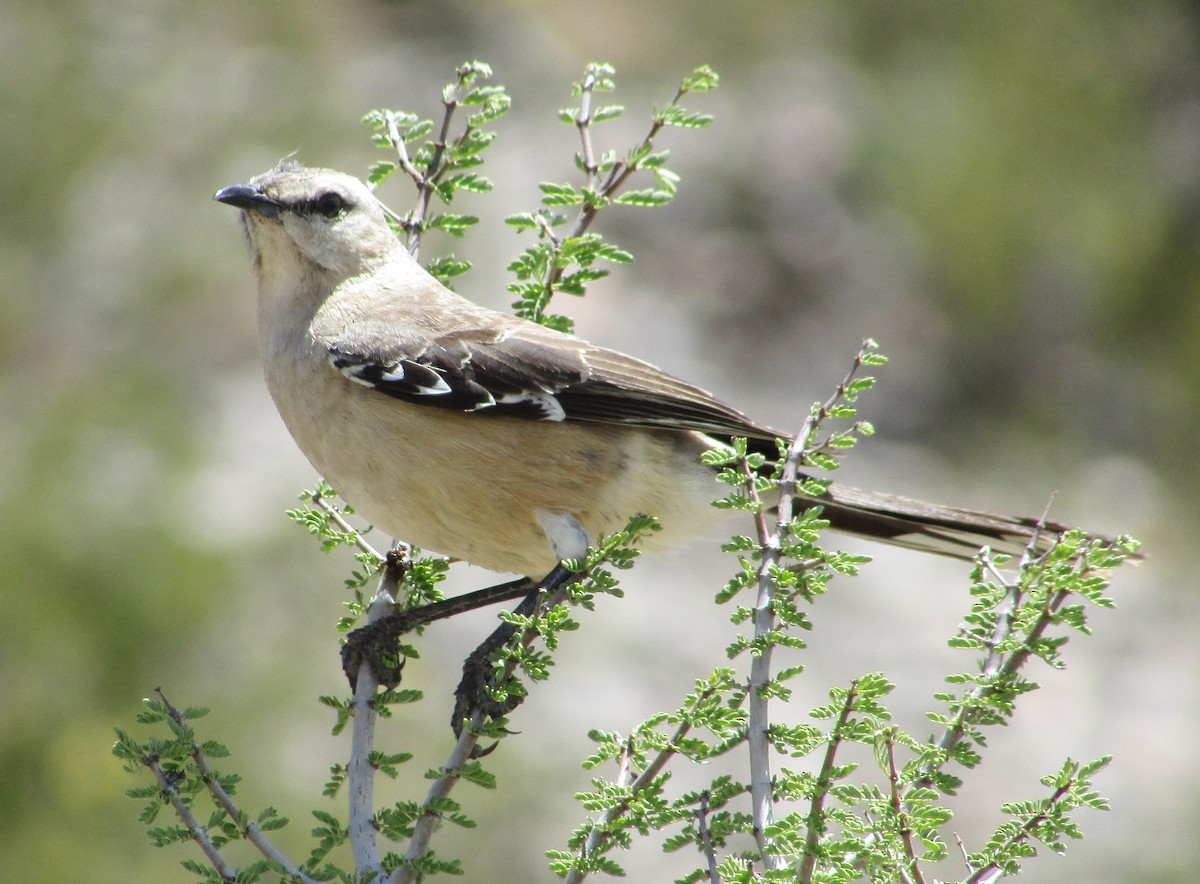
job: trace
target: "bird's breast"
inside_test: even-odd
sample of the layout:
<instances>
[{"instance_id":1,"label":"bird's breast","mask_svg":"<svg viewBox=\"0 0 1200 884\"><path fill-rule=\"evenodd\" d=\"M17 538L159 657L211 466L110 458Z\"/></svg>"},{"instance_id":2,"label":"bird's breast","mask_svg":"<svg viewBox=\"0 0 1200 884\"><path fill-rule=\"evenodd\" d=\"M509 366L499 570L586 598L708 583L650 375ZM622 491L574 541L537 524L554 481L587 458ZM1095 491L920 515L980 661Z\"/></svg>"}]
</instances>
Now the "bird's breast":
<instances>
[{"instance_id":1,"label":"bird's breast","mask_svg":"<svg viewBox=\"0 0 1200 884\"><path fill-rule=\"evenodd\" d=\"M351 381L330 365L321 348L317 345L274 354L266 369L268 387L286 426L314 467L364 518L391 536L492 570L542 577L557 561L544 529L545 514L569 514L585 528L591 540L622 529L629 517L639 512L659 516L667 525L662 541L673 546L711 523L713 512L706 504L717 492L710 473L695 460L705 445L693 434L663 432L594 423L541 421L448 410L401 401Z\"/></svg>"}]
</instances>

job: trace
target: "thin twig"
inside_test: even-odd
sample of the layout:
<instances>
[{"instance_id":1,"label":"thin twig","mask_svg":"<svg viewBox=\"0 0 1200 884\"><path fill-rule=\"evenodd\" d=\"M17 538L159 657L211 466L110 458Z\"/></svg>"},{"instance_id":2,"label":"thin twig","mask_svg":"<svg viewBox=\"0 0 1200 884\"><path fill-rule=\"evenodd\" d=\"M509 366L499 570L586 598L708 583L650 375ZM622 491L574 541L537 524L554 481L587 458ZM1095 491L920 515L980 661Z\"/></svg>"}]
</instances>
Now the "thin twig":
<instances>
[{"instance_id":1,"label":"thin twig","mask_svg":"<svg viewBox=\"0 0 1200 884\"><path fill-rule=\"evenodd\" d=\"M554 294L554 286L564 273L564 268L559 265L558 257L562 249L562 241L554 232L549 222L543 214L537 213L534 217L539 229L540 235L546 239L549 244L551 255L550 259L547 263L544 277L540 280L542 291L539 297L539 311L545 310Z\"/></svg>"},{"instance_id":2,"label":"thin twig","mask_svg":"<svg viewBox=\"0 0 1200 884\"><path fill-rule=\"evenodd\" d=\"M422 804L423 813L414 823L412 835L403 861L387 879L387 884L412 884L419 878L421 861L428 852L430 840L441 813L436 809L449 794L459 780L459 774L465 765L473 758L485 720L485 713L478 709L473 711L438 777L433 782ZM552 608L566 599L571 581L544 600L540 610ZM538 631L532 627L523 631L517 640L527 645L536 639ZM503 682L514 674L516 662L509 659L499 680Z\"/></svg>"},{"instance_id":3,"label":"thin twig","mask_svg":"<svg viewBox=\"0 0 1200 884\"><path fill-rule=\"evenodd\" d=\"M455 97L443 98L444 112L441 127L436 141L432 142L434 150L423 172L414 165L409 154L395 114L388 112L384 116L388 140L397 153L399 167L411 178L417 189L417 198L415 206L405 218L400 219L401 226L406 230L408 237L407 247L414 258L419 258L421 234L435 186L448 167L443 161L448 143L448 135L451 121L456 110L461 106L457 96L463 85L463 78L467 72L463 67L457 71L460 79L455 89ZM461 137L455 142L460 145L466 141L473 129L469 124Z\"/></svg>"},{"instance_id":4,"label":"thin twig","mask_svg":"<svg viewBox=\"0 0 1200 884\"><path fill-rule=\"evenodd\" d=\"M769 714L765 688L769 682L773 645L766 639L778 624L774 609L775 583L773 573L780 564L783 548L795 514L801 464L813 453L812 442L822 422L829 417L838 402L844 399L872 344L864 341L849 371L829 399L811 412L797 435L789 445L780 476L776 523L768 533L753 476L746 467L748 495L755 504L755 519L759 534L761 553L757 571L758 589L753 616L755 642L762 645L751 661L748 704L748 745L750 765L752 817L752 830L766 869L783 868L786 864L784 858L772 855L772 843L765 833L772 821L773 788L769 750Z\"/></svg>"},{"instance_id":5,"label":"thin twig","mask_svg":"<svg viewBox=\"0 0 1200 884\"><path fill-rule=\"evenodd\" d=\"M1021 843L1028 840L1039 825L1049 819L1049 812L1073 787L1077 780L1074 776L1068 782L1056 789L1045 805L1046 809L1025 821L1018 831L1005 840L994 852L1001 855L1011 855L1012 848ZM963 884L989 884L1003 875L1003 870L994 862L975 871L965 880Z\"/></svg>"},{"instance_id":6,"label":"thin twig","mask_svg":"<svg viewBox=\"0 0 1200 884\"><path fill-rule=\"evenodd\" d=\"M423 813L415 822L404 860L394 871L388 879L388 884L413 884L420 874L420 862L428 852L430 840L440 818L440 812L434 809L447 797L459 779L457 775L470 760L479 739L479 730L484 722L484 712L477 710L472 713L467 727L463 728L453 749L441 771L441 776L434 780L422 804Z\"/></svg>"},{"instance_id":7,"label":"thin twig","mask_svg":"<svg viewBox=\"0 0 1200 884\"><path fill-rule=\"evenodd\" d=\"M653 141L665 124L665 113L656 115L648 132L626 155L625 159L613 161L603 182L599 183L600 164L597 160L591 134L593 121L591 104L601 72L596 66L589 66L579 87L580 93L580 106L573 119L581 140L581 158L588 193L583 200L574 222L566 236L561 238L553 234L544 213L540 211L534 214L542 233L549 243L551 254L544 273L537 280L541 287L533 317L541 316L554 297L555 288L567 271L570 264L559 261L563 241L582 237L594 221L600 209L607 205L633 174L641 170L640 161L630 162L631 157L644 156L652 146ZM674 107L686 92L682 84L667 107Z\"/></svg>"},{"instance_id":8,"label":"thin twig","mask_svg":"<svg viewBox=\"0 0 1200 884\"><path fill-rule=\"evenodd\" d=\"M678 750L678 744L690 730L690 725L686 720L681 722L664 747L656 755L641 773L628 787L629 798L607 808L592 828L579 854L581 858L593 855L612 835L609 830L614 822L627 811L634 798L658 776ZM564 884L580 884L587 878L588 872L572 869L564 879ZM628 754L623 753L617 784L627 776Z\"/></svg>"},{"instance_id":9,"label":"thin twig","mask_svg":"<svg viewBox=\"0 0 1200 884\"><path fill-rule=\"evenodd\" d=\"M626 160L615 161L604 181L598 188L594 186L598 169L590 139L590 99L595 79L595 73L589 70L581 87L582 93L580 113L575 121L584 143L585 168L593 170L588 173L589 189L593 189L599 198L596 203L585 200L574 223L565 239L581 237L594 221L602 205L619 191L631 175L640 169ZM650 146L665 124L661 118L656 118L645 136L626 156L631 156L640 153ZM551 299L554 287L567 270L555 260L550 263L550 271L543 283L546 293L546 303ZM676 93L669 106L676 104L686 91L681 87ZM556 237L552 237L551 242L556 258L561 241Z\"/></svg>"},{"instance_id":10,"label":"thin twig","mask_svg":"<svg viewBox=\"0 0 1200 884\"><path fill-rule=\"evenodd\" d=\"M362 552L373 558L377 562L383 562L386 558L364 539L362 532L347 521L338 507L318 492L314 492L311 496L311 502L323 510L332 522L336 524L343 533L354 535L354 545Z\"/></svg>"},{"instance_id":11,"label":"thin twig","mask_svg":"<svg viewBox=\"0 0 1200 884\"><path fill-rule=\"evenodd\" d=\"M457 97L443 99L444 113L441 127L436 141L433 142L434 150L426 169L424 177L427 185L432 185L440 175L444 173L446 167L442 162L448 143L450 125L454 114L461 105ZM458 90L462 88L462 79L455 90L457 96ZM471 131L468 125L467 132Z\"/></svg>"},{"instance_id":12,"label":"thin twig","mask_svg":"<svg viewBox=\"0 0 1200 884\"><path fill-rule=\"evenodd\" d=\"M780 560L782 539L779 531L770 532L757 491L754 476L743 460L743 469L747 475L748 494L755 504L754 517L762 552L758 574L758 591L753 614L754 640L762 645L752 657L749 676L747 741L750 767L750 788L752 811L752 831L764 864L768 869L781 868L785 862L771 853L773 843L765 833L773 818L773 786L769 748L769 706L763 690L769 682L773 645L765 639L776 628L776 617L773 607L775 587L771 573ZM782 520L786 504L781 500L779 511ZM785 492L789 514L790 521L790 495Z\"/></svg>"},{"instance_id":13,"label":"thin twig","mask_svg":"<svg viewBox=\"0 0 1200 884\"><path fill-rule=\"evenodd\" d=\"M614 163L606 179L599 189L598 194L603 198L609 198L618 191L632 174L638 171L638 167L625 160L619 160ZM594 220L601 206L588 202L583 207L569 236L575 237L583 234ZM660 114L653 122L648 132L639 143L627 156L640 153L650 145L666 123ZM668 107L674 106L686 93L682 85L676 92Z\"/></svg>"},{"instance_id":14,"label":"thin twig","mask_svg":"<svg viewBox=\"0 0 1200 884\"><path fill-rule=\"evenodd\" d=\"M417 201L410 216L412 226L409 231L409 250L415 259L420 257L420 236L428 211L435 183L445 169L442 163L447 144L446 139L452 117L459 105L456 100L443 100L445 110L441 128L438 138L433 144L434 150L426 169L422 175L418 187Z\"/></svg>"},{"instance_id":15,"label":"thin twig","mask_svg":"<svg viewBox=\"0 0 1200 884\"><path fill-rule=\"evenodd\" d=\"M593 97L593 90L598 78L595 70L588 70L581 85L581 95L580 108L575 121L581 141L581 153L583 168L587 176L589 189L593 189L596 182L598 167L595 157L591 136L591 101Z\"/></svg>"},{"instance_id":16,"label":"thin twig","mask_svg":"<svg viewBox=\"0 0 1200 884\"><path fill-rule=\"evenodd\" d=\"M958 710L953 721L946 726L936 743L940 756L946 760L954 748L965 738L967 729L974 716L975 702L993 692L995 683L1001 683L1015 676L1027 662L1032 653L1030 649L1050 626L1054 616L1071 594L1068 590L1058 590L1047 599L1042 611L1019 648L1006 656L996 650L999 645L1011 637L1015 620L1014 615L1025 593L1017 581L1005 579L996 568L989 555L985 553L980 557L984 565L1007 591L1008 601L998 616L996 625L988 641L989 651L981 671L986 683L977 684L967 691L958 702ZM1039 532L1035 532L1022 554L1018 564L1018 574L1030 567L1046 553L1037 549ZM916 785L927 787L933 785L933 775L943 765L931 759L925 766L916 781Z\"/></svg>"},{"instance_id":17,"label":"thin twig","mask_svg":"<svg viewBox=\"0 0 1200 884\"><path fill-rule=\"evenodd\" d=\"M536 214L534 218L542 235L550 242L556 254L561 249L561 241L558 236L554 233L553 229L545 216L541 214Z\"/></svg>"},{"instance_id":18,"label":"thin twig","mask_svg":"<svg viewBox=\"0 0 1200 884\"><path fill-rule=\"evenodd\" d=\"M365 660L359 667L350 709L352 721L350 757L347 766L346 779L348 790L348 832L357 872L360 876L371 872L380 877L384 871L377 842L377 825L375 820L374 787L376 769L371 762L377 719L377 712L374 703L379 683L374 671ZM384 567L376 593L367 611L368 625L391 614L395 608L399 584L403 577L403 560L390 556Z\"/></svg>"},{"instance_id":19,"label":"thin twig","mask_svg":"<svg viewBox=\"0 0 1200 884\"><path fill-rule=\"evenodd\" d=\"M961 837L956 830L954 837L965 866L968 875L972 874L974 870L971 864L969 854Z\"/></svg>"},{"instance_id":20,"label":"thin twig","mask_svg":"<svg viewBox=\"0 0 1200 884\"><path fill-rule=\"evenodd\" d=\"M836 755L842 741L842 735L858 697L858 679L854 679L850 684L837 721L829 736L824 757L817 778L807 817L805 848L797 880L798 884L812 884L820 838L825 833L824 816L824 803L832 784Z\"/></svg>"},{"instance_id":21,"label":"thin twig","mask_svg":"<svg viewBox=\"0 0 1200 884\"><path fill-rule=\"evenodd\" d=\"M629 769L633 751L632 736L626 742L621 754L618 764L618 770L614 782L618 786L623 787L627 784L629 775Z\"/></svg>"},{"instance_id":22,"label":"thin twig","mask_svg":"<svg viewBox=\"0 0 1200 884\"><path fill-rule=\"evenodd\" d=\"M909 862L909 874L901 872L902 880L909 884L925 884L912 838L912 832L900 793L900 776L896 765L894 735L890 731L886 737L886 745L888 765L888 775L890 790L890 805L901 834L905 855Z\"/></svg>"},{"instance_id":23,"label":"thin twig","mask_svg":"<svg viewBox=\"0 0 1200 884\"><path fill-rule=\"evenodd\" d=\"M589 832L584 844L578 853L581 859L593 855L596 851L609 836L608 826L628 805L623 802L618 813L610 814L607 810ZM629 769L632 753L632 737L626 741L618 761L618 771L612 783L618 788L626 788L629 784ZM578 884L586 878L588 873L572 869L565 880L566 884Z\"/></svg>"},{"instance_id":24,"label":"thin twig","mask_svg":"<svg viewBox=\"0 0 1200 884\"><path fill-rule=\"evenodd\" d=\"M708 804L709 794L707 789L700 794L700 805L696 812L698 830L704 855L707 863L710 884L721 884L711 833L707 824Z\"/></svg>"},{"instance_id":25,"label":"thin twig","mask_svg":"<svg viewBox=\"0 0 1200 884\"><path fill-rule=\"evenodd\" d=\"M1007 599L997 617L997 622L987 642L988 653L980 672L989 682L996 679L1007 659L996 650L1011 634L1014 614L1020 604L1022 593L1019 583L1004 578L996 568L991 556L986 551L979 557L986 567L1006 590ZM947 756L964 737L969 720L968 709L970 701L982 696L989 689L983 685L976 685L963 696L956 719L945 728L936 745ZM936 768L931 764L917 781L918 786L932 786L932 774Z\"/></svg>"},{"instance_id":26,"label":"thin twig","mask_svg":"<svg viewBox=\"0 0 1200 884\"><path fill-rule=\"evenodd\" d=\"M161 689L156 689L156 693L160 699L168 715L182 730L193 747L190 755L208 791L234 824L238 825L244 837L266 858L275 863L294 879L305 884L317 884L316 880L305 874L300 867L288 859L271 841L256 823L247 819L220 782L194 738L194 732L184 715L167 699Z\"/></svg>"},{"instance_id":27,"label":"thin twig","mask_svg":"<svg viewBox=\"0 0 1200 884\"><path fill-rule=\"evenodd\" d=\"M184 825L193 839L201 849L223 881L232 882L236 879L237 871L226 862L208 834L207 828L198 821L182 798L175 782L162 768L157 756L144 756L141 760L142 764L152 771L163 793L169 800L173 809Z\"/></svg>"},{"instance_id":28,"label":"thin twig","mask_svg":"<svg viewBox=\"0 0 1200 884\"><path fill-rule=\"evenodd\" d=\"M425 185L424 177L412 162L409 156L405 140L399 131L396 115L389 110L384 117L387 129L389 141L397 152L399 166L414 182L419 189Z\"/></svg>"}]
</instances>

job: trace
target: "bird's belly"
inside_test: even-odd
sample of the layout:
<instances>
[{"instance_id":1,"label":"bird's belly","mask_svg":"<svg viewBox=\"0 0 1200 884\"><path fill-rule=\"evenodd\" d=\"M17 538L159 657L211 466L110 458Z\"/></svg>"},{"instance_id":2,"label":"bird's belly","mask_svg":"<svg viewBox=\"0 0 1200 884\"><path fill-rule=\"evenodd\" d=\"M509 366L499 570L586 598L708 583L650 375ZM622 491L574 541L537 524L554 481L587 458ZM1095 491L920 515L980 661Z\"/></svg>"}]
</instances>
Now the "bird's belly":
<instances>
[{"instance_id":1,"label":"bird's belly","mask_svg":"<svg viewBox=\"0 0 1200 884\"><path fill-rule=\"evenodd\" d=\"M395 538L493 570L542 577L557 561L538 514L568 514L580 522L591 540L622 529L631 515L644 512L661 518L666 529L652 540L651 546L675 545L709 529L717 514L706 504L719 490L697 458L704 445L697 437L592 423L540 421L452 411L402 402L356 384L323 367L300 384L267 382L286 425L314 467L366 520ZM314 396L312 383L338 386ZM302 398L292 391L308 390Z\"/></svg>"}]
</instances>

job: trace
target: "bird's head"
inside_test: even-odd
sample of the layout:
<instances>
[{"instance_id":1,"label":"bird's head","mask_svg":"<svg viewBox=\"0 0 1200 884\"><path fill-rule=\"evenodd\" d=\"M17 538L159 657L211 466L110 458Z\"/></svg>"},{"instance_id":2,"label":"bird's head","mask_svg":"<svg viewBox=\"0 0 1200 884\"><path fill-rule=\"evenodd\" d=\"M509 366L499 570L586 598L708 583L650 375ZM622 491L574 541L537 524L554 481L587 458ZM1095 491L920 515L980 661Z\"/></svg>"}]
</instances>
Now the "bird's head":
<instances>
[{"instance_id":1,"label":"bird's head","mask_svg":"<svg viewBox=\"0 0 1200 884\"><path fill-rule=\"evenodd\" d=\"M246 184L231 185L217 192L213 199L241 209L255 264L260 274L287 265L307 265L342 279L353 277L405 250L388 225L385 210L366 185L354 177L329 169L307 168L287 160Z\"/></svg>"}]
</instances>

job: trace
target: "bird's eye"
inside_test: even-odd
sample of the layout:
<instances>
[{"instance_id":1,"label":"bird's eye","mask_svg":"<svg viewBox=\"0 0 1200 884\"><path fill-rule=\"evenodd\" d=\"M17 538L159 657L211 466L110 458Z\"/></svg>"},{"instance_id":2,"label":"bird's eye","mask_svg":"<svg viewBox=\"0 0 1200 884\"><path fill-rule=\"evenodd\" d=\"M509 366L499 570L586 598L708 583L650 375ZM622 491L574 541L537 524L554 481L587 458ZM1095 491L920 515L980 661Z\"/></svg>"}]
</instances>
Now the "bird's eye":
<instances>
[{"instance_id":1,"label":"bird's eye","mask_svg":"<svg viewBox=\"0 0 1200 884\"><path fill-rule=\"evenodd\" d=\"M319 195L311 202L312 210L323 217L330 219L335 218L350 208L350 204L339 192L330 190Z\"/></svg>"}]
</instances>

